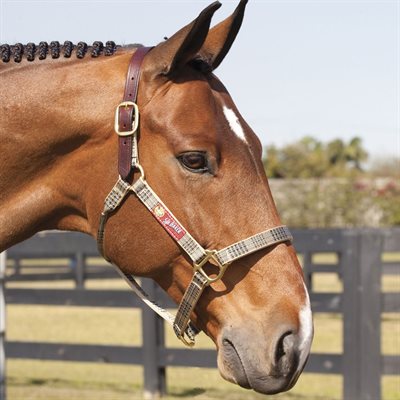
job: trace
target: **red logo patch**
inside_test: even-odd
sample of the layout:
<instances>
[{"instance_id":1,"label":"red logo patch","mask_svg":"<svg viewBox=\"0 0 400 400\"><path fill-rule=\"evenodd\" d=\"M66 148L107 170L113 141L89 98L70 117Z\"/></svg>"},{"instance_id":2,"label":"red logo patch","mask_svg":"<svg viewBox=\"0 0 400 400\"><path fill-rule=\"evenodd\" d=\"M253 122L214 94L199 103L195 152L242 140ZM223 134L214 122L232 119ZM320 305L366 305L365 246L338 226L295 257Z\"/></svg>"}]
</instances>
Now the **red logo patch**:
<instances>
[{"instance_id":1,"label":"red logo patch","mask_svg":"<svg viewBox=\"0 0 400 400\"><path fill-rule=\"evenodd\" d=\"M186 233L184 229L180 225L168 211L160 203L153 208L152 212L153 214L159 222L170 235L177 240L180 240Z\"/></svg>"}]
</instances>

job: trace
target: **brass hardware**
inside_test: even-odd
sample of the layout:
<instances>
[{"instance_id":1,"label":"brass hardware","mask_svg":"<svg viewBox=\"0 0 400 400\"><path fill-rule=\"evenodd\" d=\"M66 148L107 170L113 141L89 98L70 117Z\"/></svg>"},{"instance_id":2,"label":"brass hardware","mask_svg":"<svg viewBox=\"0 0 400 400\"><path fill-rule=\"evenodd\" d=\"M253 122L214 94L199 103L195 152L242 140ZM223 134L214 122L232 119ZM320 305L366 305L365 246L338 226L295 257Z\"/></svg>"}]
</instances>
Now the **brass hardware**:
<instances>
[{"instance_id":1,"label":"brass hardware","mask_svg":"<svg viewBox=\"0 0 400 400\"><path fill-rule=\"evenodd\" d=\"M217 250L205 250L206 255L199 263L195 263L193 267L195 272L200 272L207 280L207 286L212 283L222 278L222 277L230 263L225 264L221 264L217 257ZM213 261L212 265L216 266L219 270L218 274L214 277L210 276L204 271L203 267L206 263L212 261Z\"/></svg>"},{"instance_id":2,"label":"brass hardware","mask_svg":"<svg viewBox=\"0 0 400 400\"><path fill-rule=\"evenodd\" d=\"M190 347L194 347L195 343L195 341L194 340L189 338L190 339L186 339L185 334L177 336L186 346Z\"/></svg>"},{"instance_id":3,"label":"brass hardware","mask_svg":"<svg viewBox=\"0 0 400 400\"><path fill-rule=\"evenodd\" d=\"M137 179L140 179L145 180L145 173L143 168L141 164L137 163L134 165L134 169L135 168L139 171L140 175L141 176Z\"/></svg>"},{"instance_id":4,"label":"brass hardware","mask_svg":"<svg viewBox=\"0 0 400 400\"><path fill-rule=\"evenodd\" d=\"M123 137L133 135L136 131L138 127L139 121L139 112L137 104L133 102L129 101L124 101L119 104L116 109L115 114L115 120L114 129L118 136L122 136ZM127 131L120 131L119 128L119 111L121 107L133 107L133 118L131 130Z\"/></svg>"}]
</instances>

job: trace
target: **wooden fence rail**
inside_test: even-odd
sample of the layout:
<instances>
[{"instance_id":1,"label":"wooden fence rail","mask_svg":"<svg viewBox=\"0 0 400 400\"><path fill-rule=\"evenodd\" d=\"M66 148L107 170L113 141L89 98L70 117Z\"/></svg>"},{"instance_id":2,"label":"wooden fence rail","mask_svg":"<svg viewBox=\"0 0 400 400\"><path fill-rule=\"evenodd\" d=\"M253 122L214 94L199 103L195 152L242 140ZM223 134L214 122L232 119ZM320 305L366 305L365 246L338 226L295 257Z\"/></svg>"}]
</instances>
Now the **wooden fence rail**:
<instances>
[{"instance_id":1,"label":"wooden fence rail","mask_svg":"<svg viewBox=\"0 0 400 400\"><path fill-rule=\"evenodd\" d=\"M381 260L384 252L400 252L400 228L387 229L347 230L293 230L297 252L302 254L304 271L314 313L343 313L343 354L312 353L304 372L343 374L343 399L348 400L376 400L381 398L381 378L383 374L391 375L400 373L400 356L381 355L381 312L400 312L400 293L381 293L381 274L400 274L400 265L398 261L386 263ZM113 363L139 364L144 366L144 385L145 397L152 398L166 393L165 369L170 366L216 367L216 354L214 350L193 350L166 348L164 344L164 324L153 312L143 307L140 301L128 291L114 290L92 290L84 289L85 280L92 278L108 278L117 276L110 267L86 265L86 258L98 256L94 241L89 237L74 233L48 233L39 235L8 250L8 258L17 261L13 274L7 276L7 281L16 281L42 279L75 279L76 289L30 289L5 288L5 299L8 304L36 304L142 308L142 347L135 347L49 343L5 342L5 352L8 358L24 358L73 361L103 361ZM70 267L54 275L46 271L41 274L22 274L18 261L25 258L67 258L71 260ZM338 273L343 283L343 293L319 293L313 291L313 277L315 273ZM143 280L146 290L165 307L171 308L175 306L162 290L151 281ZM1 358L4 318L1 309L2 282L0 269L0 367L0 400L5 400L5 391L1 378L5 368ZM316 253L334 253L338 261L333 264L320 264L313 261Z\"/></svg>"}]
</instances>

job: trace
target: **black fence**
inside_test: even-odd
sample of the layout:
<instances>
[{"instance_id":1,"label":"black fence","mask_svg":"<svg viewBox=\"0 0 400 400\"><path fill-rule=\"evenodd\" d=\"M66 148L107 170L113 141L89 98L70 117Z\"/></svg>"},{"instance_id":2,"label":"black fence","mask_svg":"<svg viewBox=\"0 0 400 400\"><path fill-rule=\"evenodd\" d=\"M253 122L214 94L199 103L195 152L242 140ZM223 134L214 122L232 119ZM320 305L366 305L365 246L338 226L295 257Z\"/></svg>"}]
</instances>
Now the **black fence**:
<instances>
[{"instance_id":1,"label":"black fence","mask_svg":"<svg viewBox=\"0 0 400 400\"><path fill-rule=\"evenodd\" d=\"M388 229L340 230L293 230L296 250L303 257L303 267L314 313L343 313L343 354L311 353L305 372L337 374L343 374L343 398L347 400L376 400L381 398L381 375L395 375L400 373L400 356L382 356L381 351L381 312L400 312L400 293L381 293L381 274L400 274L400 261L384 262L381 254L389 252L400 253L400 228ZM84 288L85 279L117 277L110 266L88 266L85 259L98 256L94 241L89 237L74 233L47 233L37 235L31 239L10 249L7 254L7 258L15 260L14 272L7 275L7 281L25 281L63 279L75 279L76 289L52 289L2 288L2 276L0 267L0 315L3 294L7 304L32 304L119 307L138 307L142 309L142 347L137 347L51 343L3 342L0 329L0 400L5 400L5 383L1 384L6 370L1 357L3 344L7 358L23 358L53 360L80 361L139 364L144 366L144 389L147 399L166 392L166 368L170 366L216 367L216 354L214 350L192 350L168 348L164 345L164 323L129 291L115 290L90 290ZM27 258L68 258L71 266L61 273L48 272L29 274L20 271L19 260ZM315 273L334 273L339 275L343 285L343 293L319 293L313 291L313 277ZM166 308L176 307L158 286L147 280L142 280L147 292ZM336 262L332 264L319 264L313 260L316 253L334 253Z\"/></svg>"}]
</instances>

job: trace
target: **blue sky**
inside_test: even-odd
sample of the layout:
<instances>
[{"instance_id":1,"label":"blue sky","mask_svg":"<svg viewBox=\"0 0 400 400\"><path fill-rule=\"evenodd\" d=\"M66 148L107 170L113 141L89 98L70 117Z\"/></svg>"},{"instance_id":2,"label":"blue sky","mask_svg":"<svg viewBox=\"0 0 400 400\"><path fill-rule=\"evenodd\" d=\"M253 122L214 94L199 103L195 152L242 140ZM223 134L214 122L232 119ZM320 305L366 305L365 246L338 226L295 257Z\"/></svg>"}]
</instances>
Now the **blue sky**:
<instances>
[{"instance_id":1,"label":"blue sky","mask_svg":"<svg viewBox=\"0 0 400 400\"><path fill-rule=\"evenodd\" d=\"M311 135L323 141L339 138L347 140L356 135L362 137L365 146L372 157L400 156L399 65L400 21L400 2L396 0L356 1L250 0L241 31L229 54L216 72L228 89L242 114L265 145L272 144L281 145L295 141L305 135ZM63 40L80 41L113 40L119 44L139 42L148 45L156 44L192 20L210 1L92 1L70 0L66 1L0 0L0 42L5 43ZM218 22L232 12L238 2L222 1L223 7L215 14L214 21Z\"/></svg>"}]
</instances>

